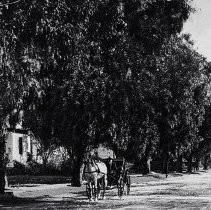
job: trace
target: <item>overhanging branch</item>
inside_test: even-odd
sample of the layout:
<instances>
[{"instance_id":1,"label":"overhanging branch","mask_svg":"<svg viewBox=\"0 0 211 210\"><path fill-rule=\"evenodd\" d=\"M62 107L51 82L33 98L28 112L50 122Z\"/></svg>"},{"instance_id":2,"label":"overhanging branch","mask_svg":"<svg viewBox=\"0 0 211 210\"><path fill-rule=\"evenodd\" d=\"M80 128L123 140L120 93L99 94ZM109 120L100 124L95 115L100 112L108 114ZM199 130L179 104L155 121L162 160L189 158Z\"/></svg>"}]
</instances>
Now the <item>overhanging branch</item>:
<instances>
[{"instance_id":1,"label":"overhanging branch","mask_svg":"<svg viewBox=\"0 0 211 210\"><path fill-rule=\"evenodd\" d=\"M1 7L14 4L18 3L22 0L17 0L17 1L5 3L0 3L0 7Z\"/></svg>"}]
</instances>

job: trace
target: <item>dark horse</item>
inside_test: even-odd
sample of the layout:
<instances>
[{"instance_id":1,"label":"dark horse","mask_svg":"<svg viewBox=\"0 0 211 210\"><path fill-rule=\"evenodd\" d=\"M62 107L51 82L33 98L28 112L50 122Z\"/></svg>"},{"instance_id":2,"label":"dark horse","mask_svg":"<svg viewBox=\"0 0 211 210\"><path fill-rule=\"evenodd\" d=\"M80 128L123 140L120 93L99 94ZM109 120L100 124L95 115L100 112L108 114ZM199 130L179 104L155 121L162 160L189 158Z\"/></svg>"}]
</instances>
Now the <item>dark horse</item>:
<instances>
[{"instance_id":1,"label":"dark horse","mask_svg":"<svg viewBox=\"0 0 211 210\"><path fill-rule=\"evenodd\" d=\"M102 188L102 199L106 198L105 197L105 192L107 185L107 169L106 164L100 161L98 162L92 159L90 159L86 162L84 170L84 177L87 182L87 193L90 200L91 202L94 194L94 200L97 201L100 194L100 188Z\"/></svg>"}]
</instances>

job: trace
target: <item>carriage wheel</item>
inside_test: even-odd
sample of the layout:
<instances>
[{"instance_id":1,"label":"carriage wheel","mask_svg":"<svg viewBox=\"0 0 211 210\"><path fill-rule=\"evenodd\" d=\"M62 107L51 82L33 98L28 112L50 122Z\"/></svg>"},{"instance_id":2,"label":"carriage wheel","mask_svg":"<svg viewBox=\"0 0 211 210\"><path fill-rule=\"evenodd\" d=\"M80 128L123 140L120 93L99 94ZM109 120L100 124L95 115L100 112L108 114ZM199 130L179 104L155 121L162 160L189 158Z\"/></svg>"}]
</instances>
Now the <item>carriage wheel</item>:
<instances>
[{"instance_id":1,"label":"carriage wheel","mask_svg":"<svg viewBox=\"0 0 211 210\"><path fill-rule=\"evenodd\" d=\"M99 181L98 190L99 196L101 193L102 199L104 199L105 193L105 184L104 177L102 177Z\"/></svg>"},{"instance_id":2,"label":"carriage wheel","mask_svg":"<svg viewBox=\"0 0 211 210\"><path fill-rule=\"evenodd\" d=\"M101 186L100 179L97 184L97 195L100 195L101 190Z\"/></svg>"},{"instance_id":3,"label":"carriage wheel","mask_svg":"<svg viewBox=\"0 0 211 210\"><path fill-rule=\"evenodd\" d=\"M127 190L127 194L128 196L130 192L131 182L130 176L128 174L126 182Z\"/></svg>"},{"instance_id":4,"label":"carriage wheel","mask_svg":"<svg viewBox=\"0 0 211 210\"><path fill-rule=\"evenodd\" d=\"M95 195L99 198L101 192L102 184L102 180L100 180L102 179L98 180L97 187L97 195Z\"/></svg>"},{"instance_id":5,"label":"carriage wheel","mask_svg":"<svg viewBox=\"0 0 211 210\"><path fill-rule=\"evenodd\" d=\"M121 197L123 196L124 190L124 183L125 185L123 178L121 177L118 182L118 196Z\"/></svg>"}]
</instances>

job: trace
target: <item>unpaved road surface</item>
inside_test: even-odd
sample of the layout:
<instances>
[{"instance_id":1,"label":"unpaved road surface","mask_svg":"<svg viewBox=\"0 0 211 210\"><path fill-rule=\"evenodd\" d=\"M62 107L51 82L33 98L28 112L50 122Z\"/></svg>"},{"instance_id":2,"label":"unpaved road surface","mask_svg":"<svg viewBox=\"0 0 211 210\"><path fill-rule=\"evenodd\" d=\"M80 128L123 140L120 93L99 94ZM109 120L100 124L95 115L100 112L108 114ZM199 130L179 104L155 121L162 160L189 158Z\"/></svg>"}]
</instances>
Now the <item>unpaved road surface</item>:
<instances>
[{"instance_id":1,"label":"unpaved road surface","mask_svg":"<svg viewBox=\"0 0 211 210\"><path fill-rule=\"evenodd\" d=\"M48 185L44 185L28 187L13 188L14 195L19 198L14 198L9 201L0 202L0 209L76 209L153 209L211 209L211 170L203 171L193 174L173 174L166 178L162 175L157 174L153 174L149 176L131 175L132 183L130 195L124 196L121 200L117 195L117 188L107 190L105 200L100 200L97 202L89 202L87 199L84 186L79 188L73 187L67 184Z\"/></svg>"}]
</instances>

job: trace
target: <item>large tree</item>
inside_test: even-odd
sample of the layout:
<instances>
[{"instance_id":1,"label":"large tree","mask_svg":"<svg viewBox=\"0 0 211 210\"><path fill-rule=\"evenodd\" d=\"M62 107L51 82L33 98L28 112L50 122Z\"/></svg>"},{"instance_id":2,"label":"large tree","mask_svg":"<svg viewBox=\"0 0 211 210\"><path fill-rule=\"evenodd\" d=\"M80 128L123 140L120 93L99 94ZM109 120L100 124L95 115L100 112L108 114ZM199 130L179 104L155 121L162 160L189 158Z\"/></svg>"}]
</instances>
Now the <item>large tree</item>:
<instances>
[{"instance_id":1,"label":"large tree","mask_svg":"<svg viewBox=\"0 0 211 210\"><path fill-rule=\"evenodd\" d=\"M151 129L153 134L157 132L153 117L149 117L155 110L145 102L146 92L147 78L150 73L146 67L145 62L148 58L152 59L154 54L158 52L162 46L163 42L173 34L180 32L183 23L188 17L191 8L188 0L161 1L151 0L138 1L124 0L120 1L108 0L96 1L92 0L80 1L51 0L39 1L29 1L23 0L15 4L8 5L2 9L1 21L5 22L5 30L9 31L13 38L13 45L6 47L14 50L14 59L11 59L15 69L23 71L23 75L27 80L28 87L24 93L24 101L28 105L23 107L28 112L35 112L36 118L46 121L49 111L46 107L42 110L39 108L47 104L53 113L48 126L51 135L62 141L68 148L75 162L76 176L84 154L88 146L102 142L106 142L123 152L128 145L129 140L136 136L136 131L142 130L146 133ZM135 119L139 124L132 131ZM40 138L46 139L40 131ZM146 109L146 114L139 114ZM45 127L47 123L39 123ZM149 134L147 139L152 139ZM139 142L144 141L142 137Z\"/></svg>"},{"instance_id":2,"label":"large tree","mask_svg":"<svg viewBox=\"0 0 211 210\"><path fill-rule=\"evenodd\" d=\"M26 84L26 80L23 76L23 72L16 61L15 56L16 58L15 47L16 38L13 32L7 27L10 23L9 19L6 21L0 14L0 19L1 23L0 28L0 194L4 193L5 183L4 181L6 164L4 159L5 147L5 142L6 138L7 130L9 126L13 128L15 127L15 124L20 120L14 115L18 116L22 104L23 90Z\"/></svg>"}]
</instances>

